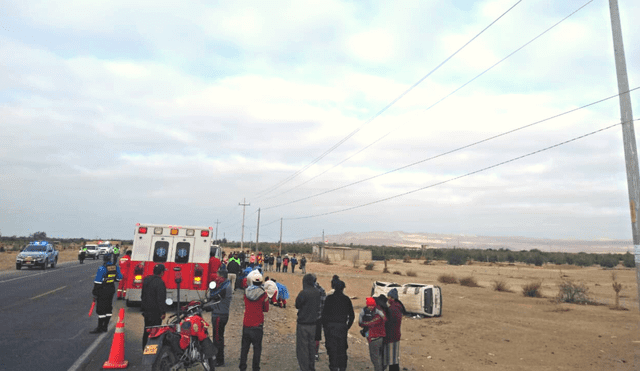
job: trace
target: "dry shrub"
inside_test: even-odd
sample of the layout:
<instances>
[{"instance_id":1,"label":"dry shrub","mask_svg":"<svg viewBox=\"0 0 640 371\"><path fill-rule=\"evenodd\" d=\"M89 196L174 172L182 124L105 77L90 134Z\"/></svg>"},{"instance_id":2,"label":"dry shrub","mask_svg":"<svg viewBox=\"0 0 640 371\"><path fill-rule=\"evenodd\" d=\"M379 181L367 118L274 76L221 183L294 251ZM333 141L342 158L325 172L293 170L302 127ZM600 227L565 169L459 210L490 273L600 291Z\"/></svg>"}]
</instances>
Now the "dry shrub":
<instances>
[{"instance_id":1,"label":"dry shrub","mask_svg":"<svg viewBox=\"0 0 640 371\"><path fill-rule=\"evenodd\" d=\"M619 282L617 282L616 272L612 272L612 281L613 279L612 287L615 293L615 306L610 309L619 310L628 310L627 308L620 306L619 302L620 294L621 289L622 291L623 285Z\"/></svg>"},{"instance_id":2,"label":"dry shrub","mask_svg":"<svg viewBox=\"0 0 640 371\"><path fill-rule=\"evenodd\" d=\"M505 292L513 292L508 286L508 285L505 280L494 280L492 285L494 290L496 291Z\"/></svg>"},{"instance_id":3,"label":"dry shrub","mask_svg":"<svg viewBox=\"0 0 640 371\"><path fill-rule=\"evenodd\" d=\"M324 257L319 260L320 262L326 265L332 265L332 264L329 258L328 257Z\"/></svg>"},{"instance_id":4,"label":"dry shrub","mask_svg":"<svg viewBox=\"0 0 640 371\"><path fill-rule=\"evenodd\" d=\"M480 287L476 280L473 276L468 276L460 279L459 283L461 284L459 285L470 287Z\"/></svg>"},{"instance_id":5,"label":"dry shrub","mask_svg":"<svg viewBox=\"0 0 640 371\"><path fill-rule=\"evenodd\" d=\"M365 265L365 270L373 270L373 269L375 265L375 263L373 262L366 262Z\"/></svg>"},{"instance_id":6,"label":"dry shrub","mask_svg":"<svg viewBox=\"0 0 640 371\"><path fill-rule=\"evenodd\" d=\"M411 263L412 261L410 256L409 255L405 255L403 259L403 262L407 263Z\"/></svg>"},{"instance_id":7,"label":"dry shrub","mask_svg":"<svg viewBox=\"0 0 640 371\"><path fill-rule=\"evenodd\" d=\"M416 272L412 270L408 270L406 273L406 275L412 277L416 277L417 275L417 273Z\"/></svg>"},{"instance_id":8,"label":"dry shrub","mask_svg":"<svg viewBox=\"0 0 640 371\"><path fill-rule=\"evenodd\" d=\"M401 275L403 274L399 271L394 271L393 274L397 275Z\"/></svg>"},{"instance_id":9,"label":"dry shrub","mask_svg":"<svg viewBox=\"0 0 640 371\"><path fill-rule=\"evenodd\" d=\"M587 286L583 283L576 283L570 280L563 280L559 285L559 291L556 300L559 302L573 303L580 304L589 304L593 302L588 296L588 290Z\"/></svg>"},{"instance_id":10,"label":"dry shrub","mask_svg":"<svg viewBox=\"0 0 640 371\"><path fill-rule=\"evenodd\" d=\"M429 260L428 258L424 260L423 263L425 265L430 265L431 262L430 259Z\"/></svg>"},{"instance_id":11,"label":"dry shrub","mask_svg":"<svg viewBox=\"0 0 640 371\"><path fill-rule=\"evenodd\" d=\"M541 281L535 281L526 284L522 287L522 291L524 296L531 297L535 297L539 298L542 297L540 290L542 283Z\"/></svg>"},{"instance_id":12,"label":"dry shrub","mask_svg":"<svg viewBox=\"0 0 640 371\"><path fill-rule=\"evenodd\" d=\"M385 267L383 270L383 273L390 273L390 270L389 272L388 268Z\"/></svg>"},{"instance_id":13,"label":"dry shrub","mask_svg":"<svg viewBox=\"0 0 640 371\"><path fill-rule=\"evenodd\" d=\"M443 274L438 277L438 281L441 283L449 284L453 284L458 283L458 280L456 276L452 274Z\"/></svg>"}]
</instances>

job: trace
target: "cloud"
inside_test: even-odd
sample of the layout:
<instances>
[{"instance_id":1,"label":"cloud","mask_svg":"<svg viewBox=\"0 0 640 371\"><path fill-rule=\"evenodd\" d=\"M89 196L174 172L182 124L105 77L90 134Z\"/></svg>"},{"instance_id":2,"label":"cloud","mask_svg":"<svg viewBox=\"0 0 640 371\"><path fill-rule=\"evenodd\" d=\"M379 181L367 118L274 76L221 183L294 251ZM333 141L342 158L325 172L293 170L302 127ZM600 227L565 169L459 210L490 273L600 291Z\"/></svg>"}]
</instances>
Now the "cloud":
<instances>
[{"instance_id":1,"label":"cloud","mask_svg":"<svg viewBox=\"0 0 640 371\"><path fill-rule=\"evenodd\" d=\"M312 237L324 229L332 233L386 229L449 233L628 238L626 181L619 127L513 162L509 161L615 123L619 116L617 98L505 135L499 135L615 94L617 90L607 6L594 3L451 96L455 90L571 12L580 4L522 3L393 105L389 105L513 4L509 1L368 3L330 2L221 3L119 2L11 2L6 26L11 32L0 33L0 66L7 72L0 77L0 115L4 134L0 138L0 176L9 181L0 182L1 220L4 234L22 234L34 229L78 236L106 235L126 239L134 222L157 222L210 225L216 218L228 239L239 239L241 211L237 204L246 198L251 205L247 224L255 222L258 207L287 204L264 211L265 223L286 219L285 240ZM638 36L629 18L640 5L624 3L621 7L630 84L634 88L639 82ZM264 233L278 236L279 222L264 228ZM415 163L419 164L382 176L378 175ZM333 213L308 219L296 218ZM640 103L634 91L633 104Z\"/></svg>"}]
</instances>

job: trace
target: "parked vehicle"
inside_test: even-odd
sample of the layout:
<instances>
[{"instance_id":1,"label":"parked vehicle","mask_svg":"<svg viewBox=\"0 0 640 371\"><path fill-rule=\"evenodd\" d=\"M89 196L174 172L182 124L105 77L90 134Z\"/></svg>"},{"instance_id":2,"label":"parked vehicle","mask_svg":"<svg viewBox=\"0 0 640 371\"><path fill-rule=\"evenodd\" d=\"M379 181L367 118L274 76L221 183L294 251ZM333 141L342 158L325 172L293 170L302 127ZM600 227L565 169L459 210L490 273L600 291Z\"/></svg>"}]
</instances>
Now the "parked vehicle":
<instances>
[{"instance_id":1,"label":"parked vehicle","mask_svg":"<svg viewBox=\"0 0 640 371\"><path fill-rule=\"evenodd\" d=\"M378 296L381 294L387 295L389 291L395 288L398 292L398 298L403 304L407 312L419 315L431 317L440 317L442 314L442 299L441 288L438 286L416 283L409 283L402 285L392 282L386 282L374 281L371 292L372 296Z\"/></svg>"},{"instance_id":2,"label":"parked vehicle","mask_svg":"<svg viewBox=\"0 0 640 371\"><path fill-rule=\"evenodd\" d=\"M170 316L167 323L163 325L144 328L149 332L148 341L143 351L142 365L149 367L153 371L161 371L189 369L199 365L207 371L215 371L215 356L217 352L216 348L209 336L208 331L209 325L202 315L203 310L210 310L211 306L216 303L207 294L205 305L200 301L191 301L174 315ZM212 292L216 287L216 282L211 282L209 287ZM171 305L174 301L168 297L167 304Z\"/></svg>"},{"instance_id":3,"label":"parked vehicle","mask_svg":"<svg viewBox=\"0 0 640 371\"><path fill-rule=\"evenodd\" d=\"M54 269L58 261L58 257L59 253L52 244L46 241L35 241L27 245L16 257L16 269L21 271L21 267L24 266L31 268L37 266L44 270L49 266Z\"/></svg>"},{"instance_id":4,"label":"parked vehicle","mask_svg":"<svg viewBox=\"0 0 640 371\"><path fill-rule=\"evenodd\" d=\"M134 231L134 238L130 263L130 274L125 276L126 298L126 306L138 305L141 299L142 284L144 277L153 274L153 268L158 264L163 264L166 269L163 279L167 289L167 298L177 301L176 271L172 268L180 267L182 280L181 295L183 302L203 299L207 289L206 277L208 277L210 252L213 227L198 227L167 225L143 224L138 223Z\"/></svg>"}]
</instances>

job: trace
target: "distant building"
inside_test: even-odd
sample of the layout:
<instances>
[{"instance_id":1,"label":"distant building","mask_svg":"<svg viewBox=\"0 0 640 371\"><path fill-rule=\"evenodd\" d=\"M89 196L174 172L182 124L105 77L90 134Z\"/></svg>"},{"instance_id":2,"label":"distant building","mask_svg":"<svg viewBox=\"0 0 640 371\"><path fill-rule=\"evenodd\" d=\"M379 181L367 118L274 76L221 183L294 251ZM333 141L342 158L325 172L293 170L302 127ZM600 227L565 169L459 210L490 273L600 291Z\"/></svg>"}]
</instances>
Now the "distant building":
<instances>
[{"instance_id":1,"label":"distant building","mask_svg":"<svg viewBox=\"0 0 640 371\"><path fill-rule=\"evenodd\" d=\"M372 254L371 250L360 249L343 246L322 246L314 245L312 250L314 257L317 257L322 260L327 258L331 261L339 261L343 260L350 261L356 260L365 261L372 261Z\"/></svg>"}]
</instances>

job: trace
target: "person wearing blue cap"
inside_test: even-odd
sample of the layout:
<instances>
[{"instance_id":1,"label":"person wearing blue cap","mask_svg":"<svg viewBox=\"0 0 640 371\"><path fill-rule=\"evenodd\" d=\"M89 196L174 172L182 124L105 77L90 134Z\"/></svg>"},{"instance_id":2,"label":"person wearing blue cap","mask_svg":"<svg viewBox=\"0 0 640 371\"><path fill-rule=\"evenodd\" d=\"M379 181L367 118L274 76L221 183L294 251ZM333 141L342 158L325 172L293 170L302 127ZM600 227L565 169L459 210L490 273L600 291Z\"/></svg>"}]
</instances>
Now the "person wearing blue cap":
<instances>
[{"instance_id":1,"label":"person wearing blue cap","mask_svg":"<svg viewBox=\"0 0 640 371\"><path fill-rule=\"evenodd\" d=\"M394 288L387 293L388 305L388 319L385 325L386 335L383 342L383 348L384 352L383 361L384 367L389 366L389 371L399 371L400 369L399 363L400 355L401 324L403 312L403 307L398 298L398 291Z\"/></svg>"}]
</instances>

